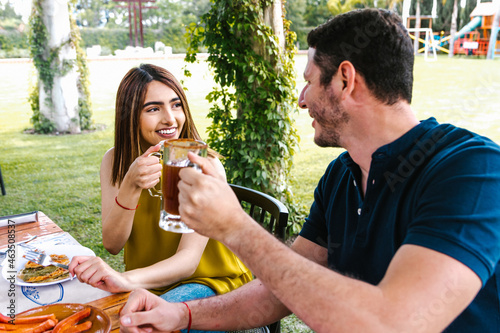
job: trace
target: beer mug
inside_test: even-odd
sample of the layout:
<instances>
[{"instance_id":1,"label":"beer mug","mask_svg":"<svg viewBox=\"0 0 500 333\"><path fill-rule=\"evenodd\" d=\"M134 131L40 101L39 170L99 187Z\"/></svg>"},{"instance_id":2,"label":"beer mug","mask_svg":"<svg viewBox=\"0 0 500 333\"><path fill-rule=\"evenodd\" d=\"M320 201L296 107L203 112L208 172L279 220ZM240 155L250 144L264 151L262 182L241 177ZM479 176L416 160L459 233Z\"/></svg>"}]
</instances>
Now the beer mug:
<instances>
[{"instance_id":1,"label":"beer mug","mask_svg":"<svg viewBox=\"0 0 500 333\"><path fill-rule=\"evenodd\" d=\"M160 197L162 201L159 224L160 228L169 231L179 233L189 233L194 231L187 226L181 219L179 212L179 202L178 197L179 191L178 186L180 170L185 167L193 167L201 171L198 165L191 162L188 158L188 153L192 152L202 157L206 157L208 148L207 144L199 140L189 139L173 139L161 142L161 148L159 152L150 154L160 157L162 165L161 190L153 188L149 190L150 195L156 197Z\"/></svg>"}]
</instances>

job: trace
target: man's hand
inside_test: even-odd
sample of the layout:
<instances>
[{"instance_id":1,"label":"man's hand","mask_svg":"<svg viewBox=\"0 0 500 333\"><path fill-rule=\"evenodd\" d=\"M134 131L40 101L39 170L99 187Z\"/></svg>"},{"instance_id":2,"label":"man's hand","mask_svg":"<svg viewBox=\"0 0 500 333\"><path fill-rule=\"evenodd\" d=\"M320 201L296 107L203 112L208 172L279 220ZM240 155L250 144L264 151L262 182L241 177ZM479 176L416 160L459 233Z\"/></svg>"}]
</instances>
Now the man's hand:
<instances>
[{"instance_id":1,"label":"man's hand","mask_svg":"<svg viewBox=\"0 0 500 333\"><path fill-rule=\"evenodd\" d=\"M127 332L136 333L143 332L147 333L156 332L169 332L187 327L189 316L186 306L181 303L170 303L151 293L143 289L138 289L131 293L127 302L120 312L120 332Z\"/></svg>"},{"instance_id":2,"label":"man's hand","mask_svg":"<svg viewBox=\"0 0 500 333\"><path fill-rule=\"evenodd\" d=\"M242 209L240 204L234 193L227 183L220 178L214 169L213 165L208 159L197 156L194 153L189 155L190 160L201 167L203 175L192 168L184 168L180 171L179 194L179 210L184 222L199 233L214 239L224 242L225 237L232 234L233 231L239 230L248 217Z\"/></svg>"}]
</instances>

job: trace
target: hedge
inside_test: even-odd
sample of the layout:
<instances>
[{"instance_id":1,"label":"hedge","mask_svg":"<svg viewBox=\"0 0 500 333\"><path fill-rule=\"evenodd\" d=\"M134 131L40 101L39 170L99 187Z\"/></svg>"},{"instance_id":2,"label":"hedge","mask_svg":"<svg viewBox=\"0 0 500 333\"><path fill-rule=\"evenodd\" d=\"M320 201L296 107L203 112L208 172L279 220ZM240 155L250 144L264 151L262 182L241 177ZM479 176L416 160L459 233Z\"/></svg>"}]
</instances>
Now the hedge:
<instances>
[{"instance_id":1,"label":"hedge","mask_svg":"<svg viewBox=\"0 0 500 333\"><path fill-rule=\"evenodd\" d=\"M109 54L118 49L122 50L129 45L129 29L114 29L92 28L80 28L80 33L82 41L81 45L83 49L96 45L101 45L104 52ZM175 27L171 28L150 30L143 29L144 41L144 47L149 47L154 48L155 42L159 41L163 42L166 46L171 46L174 53L185 53L187 46L184 36L185 32L183 27ZM0 57L9 58L30 56L28 50L29 47L27 32L11 31L0 31Z\"/></svg>"}]
</instances>

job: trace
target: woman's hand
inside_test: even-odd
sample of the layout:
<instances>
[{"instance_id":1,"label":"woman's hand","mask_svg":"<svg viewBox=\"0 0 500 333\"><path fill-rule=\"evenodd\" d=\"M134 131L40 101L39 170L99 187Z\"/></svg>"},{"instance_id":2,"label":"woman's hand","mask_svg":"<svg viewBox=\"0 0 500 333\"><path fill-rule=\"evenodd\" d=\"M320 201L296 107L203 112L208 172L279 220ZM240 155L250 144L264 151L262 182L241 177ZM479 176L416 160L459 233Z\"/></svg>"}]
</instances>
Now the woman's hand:
<instances>
[{"instance_id":1,"label":"woman's hand","mask_svg":"<svg viewBox=\"0 0 500 333\"><path fill-rule=\"evenodd\" d=\"M154 187L160 180L162 166L159 162L159 158L156 156L151 156L149 155L160 150L161 146L162 145L158 144L149 148L144 154L140 156L130 165L129 169L125 175L124 182L128 182L132 186L142 189L148 189Z\"/></svg>"},{"instance_id":2,"label":"woman's hand","mask_svg":"<svg viewBox=\"0 0 500 333\"><path fill-rule=\"evenodd\" d=\"M129 284L129 283L122 275L122 274L114 270L99 257L85 256L77 256L72 259L68 269L71 275L77 277L81 282L86 283L94 287L113 293L125 292L133 289Z\"/></svg>"}]
</instances>

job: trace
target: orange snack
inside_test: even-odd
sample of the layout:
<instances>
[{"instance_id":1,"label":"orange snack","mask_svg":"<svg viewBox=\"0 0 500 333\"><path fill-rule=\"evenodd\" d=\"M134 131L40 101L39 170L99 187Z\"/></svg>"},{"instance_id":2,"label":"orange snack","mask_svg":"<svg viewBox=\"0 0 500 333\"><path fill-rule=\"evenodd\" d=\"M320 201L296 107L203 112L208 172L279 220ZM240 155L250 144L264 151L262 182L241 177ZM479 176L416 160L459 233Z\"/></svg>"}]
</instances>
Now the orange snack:
<instances>
[{"instance_id":1,"label":"orange snack","mask_svg":"<svg viewBox=\"0 0 500 333\"><path fill-rule=\"evenodd\" d=\"M45 315L36 316L28 317L16 317L13 323L17 325L22 324L29 324L41 322L45 321L49 319L56 320L57 322L55 314L49 314Z\"/></svg>"},{"instance_id":2,"label":"orange snack","mask_svg":"<svg viewBox=\"0 0 500 333\"><path fill-rule=\"evenodd\" d=\"M65 331L70 327L76 324L83 319L89 317L91 312L91 308L85 308L85 309L75 313L72 315L62 320L54 327L53 332L54 333L61 333Z\"/></svg>"},{"instance_id":3,"label":"orange snack","mask_svg":"<svg viewBox=\"0 0 500 333\"><path fill-rule=\"evenodd\" d=\"M63 331L65 333L79 333L87 330L91 328L92 326L92 322L90 321L86 321L80 324L70 326L70 327Z\"/></svg>"},{"instance_id":4,"label":"orange snack","mask_svg":"<svg viewBox=\"0 0 500 333\"><path fill-rule=\"evenodd\" d=\"M8 316L4 315L0 313L0 323L7 323L11 322L12 318Z\"/></svg>"},{"instance_id":5,"label":"orange snack","mask_svg":"<svg viewBox=\"0 0 500 333\"><path fill-rule=\"evenodd\" d=\"M6 329L0 328L0 331L4 332L15 333L41 333L51 329L56 326L57 322L57 318L56 320L51 319L47 319L46 321L28 324L21 324L17 325L13 324L1 324L4 325L9 325L4 327Z\"/></svg>"}]
</instances>

